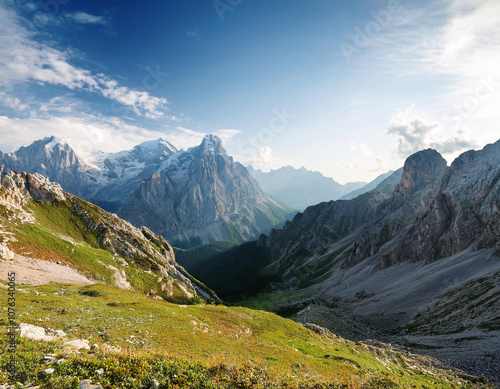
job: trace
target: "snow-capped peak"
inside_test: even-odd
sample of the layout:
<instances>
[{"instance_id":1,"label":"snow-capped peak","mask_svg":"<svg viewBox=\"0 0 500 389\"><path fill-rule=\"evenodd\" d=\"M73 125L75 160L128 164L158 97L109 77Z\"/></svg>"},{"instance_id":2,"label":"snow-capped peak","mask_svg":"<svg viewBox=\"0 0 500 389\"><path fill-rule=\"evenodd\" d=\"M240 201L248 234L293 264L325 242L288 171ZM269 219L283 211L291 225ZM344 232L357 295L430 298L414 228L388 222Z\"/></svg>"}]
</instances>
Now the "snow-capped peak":
<instances>
[{"instance_id":1,"label":"snow-capped peak","mask_svg":"<svg viewBox=\"0 0 500 389\"><path fill-rule=\"evenodd\" d=\"M45 145L45 147L50 149L53 150L55 146L59 144L60 145L62 146L67 145L71 146L71 144L69 138L63 138L55 136L51 136L43 139L48 142Z\"/></svg>"},{"instance_id":2,"label":"snow-capped peak","mask_svg":"<svg viewBox=\"0 0 500 389\"><path fill-rule=\"evenodd\" d=\"M139 148L144 152L154 152L160 149L163 150L167 150L171 152L171 153L175 153L179 151L169 142L161 138L158 139L149 141L147 141L143 142L138 145L134 147L134 149Z\"/></svg>"}]
</instances>

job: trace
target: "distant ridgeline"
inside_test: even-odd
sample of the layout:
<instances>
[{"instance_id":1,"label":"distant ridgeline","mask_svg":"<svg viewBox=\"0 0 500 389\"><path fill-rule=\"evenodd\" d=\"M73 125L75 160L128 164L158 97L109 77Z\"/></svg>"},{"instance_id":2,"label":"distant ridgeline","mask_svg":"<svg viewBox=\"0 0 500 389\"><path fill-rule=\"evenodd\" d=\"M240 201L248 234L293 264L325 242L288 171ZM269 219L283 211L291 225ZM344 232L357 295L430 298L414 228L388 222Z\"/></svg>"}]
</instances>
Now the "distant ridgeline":
<instances>
[{"instance_id":1,"label":"distant ridgeline","mask_svg":"<svg viewBox=\"0 0 500 389\"><path fill-rule=\"evenodd\" d=\"M273 227L279 227L295 213L291 208L273 199L263 192L246 168L227 155L218 137L210 135L204 138L200 145L181 152L170 143L161 139L140 144L131 150L110 154L98 153L85 159L76 153L67 142L60 141L53 137L39 140L10 154L0 153L0 170L34 173L39 173L52 181L59 183L64 190L93 203L128 220L137 227L146 226L156 233L162 235L175 246L187 248L214 241L231 241L240 243L257 237L262 233L268 233Z\"/></svg>"}]
</instances>

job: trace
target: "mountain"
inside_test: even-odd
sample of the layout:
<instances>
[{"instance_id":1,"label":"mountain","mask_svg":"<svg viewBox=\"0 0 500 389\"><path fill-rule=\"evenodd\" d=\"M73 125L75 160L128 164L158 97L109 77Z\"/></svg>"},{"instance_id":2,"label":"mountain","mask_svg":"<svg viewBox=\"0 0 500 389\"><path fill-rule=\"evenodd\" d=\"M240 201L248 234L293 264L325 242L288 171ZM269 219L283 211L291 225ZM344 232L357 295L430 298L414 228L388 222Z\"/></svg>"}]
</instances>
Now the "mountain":
<instances>
[{"instance_id":1,"label":"mountain","mask_svg":"<svg viewBox=\"0 0 500 389\"><path fill-rule=\"evenodd\" d=\"M156 173L144 181L132 195L120 215L136 225L146 225L154 231L168 238L175 245L181 247L190 247L213 241L231 241L242 242L258 236L263 231L267 231L285 221L292 210L266 195L244 167L226 153L218 137L211 135L205 137L200 145L177 153L165 160Z\"/></svg>"},{"instance_id":2,"label":"mountain","mask_svg":"<svg viewBox=\"0 0 500 389\"><path fill-rule=\"evenodd\" d=\"M29 146L19 148L16 152L7 154L0 152L0 171L15 171L20 172L39 173L51 181L59 183L66 191L99 205L111 212L118 212L125 204L130 196L139 186L142 181L152 175L164 160L178 151L174 146L162 139L141 143L130 150L109 154L99 152L92 156L92 160L87 160L78 155L71 146L68 140L62 140L52 136L34 142Z\"/></svg>"},{"instance_id":3,"label":"mountain","mask_svg":"<svg viewBox=\"0 0 500 389\"><path fill-rule=\"evenodd\" d=\"M153 175L164 161L179 151L170 143L160 138L157 140L144 142L136 146L131 150L123 151L116 153L99 155L94 162L100 170L102 178L100 187L88 200L112 212L118 213L126 204L131 194L139 187L143 180L147 179Z\"/></svg>"},{"instance_id":4,"label":"mountain","mask_svg":"<svg viewBox=\"0 0 500 389\"><path fill-rule=\"evenodd\" d=\"M255 293L266 292L273 294L271 309L297 321L308 320L352 339L371 337L405 345L417 351L422 349L448 363L472 372L483 373L500 383L500 358L500 174L500 140L478 151L469 151L461 155L449 166L439 153L428 148L407 158L402 173L396 171L374 189L351 200L332 201L309 207L290 222L255 241L215 255L208 262L199 261L189 268L193 274L228 298L244 299L246 294L255 296L246 303L253 307L269 306L269 302ZM221 268L230 273L228 278L220 274Z\"/></svg>"},{"instance_id":5,"label":"mountain","mask_svg":"<svg viewBox=\"0 0 500 389\"><path fill-rule=\"evenodd\" d=\"M62 273L67 272L67 268L76 270L91 282L102 282L128 289L133 289L174 302L189 302L198 295L204 298L217 298L211 291L192 277L176 262L173 249L166 240L144 227L138 228L69 193L63 191L60 185L49 181L38 173L32 174L10 172L0 176L0 235L3 239L1 252L7 257L35 258L32 263L42 260L65 265L56 270ZM21 274L34 270L33 265L25 269L18 263L15 270Z\"/></svg>"},{"instance_id":6,"label":"mountain","mask_svg":"<svg viewBox=\"0 0 500 389\"><path fill-rule=\"evenodd\" d=\"M249 166L249 171L256 180L264 192L290 206L299 210L303 210L307 207L318 203L337 199L344 195L364 186L367 183L361 182L354 182L343 185L338 183L331 178L323 176L321 173L307 170L303 167L299 169L288 166L265 173L260 170L256 170Z\"/></svg>"},{"instance_id":7,"label":"mountain","mask_svg":"<svg viewBox=\"0 0 500 389\"><path fill-rule=\"evenodd\" d=\"M50 180L59 183L64 190L93 203L110 212L118 214L138 226L147 225L179 246L188 247L216 240L226 240L240 242L250 239L281 225L292 213L291 209L266 195L244 167L227 155L218 137L207 136L199 146L181 152L170 143L162 139L141 143L130 150L109 154L97 152L88 161L77 155L68 142L52 137L40 140L9 154L0 153L0 171L39 173ZM149 211L145 215L142 207Z\"/></svg>"},{"instance_id":8,"label":"mountain","mask_svg":"<svg viewBox=\"0 0 500 389\"><path fill-rule=\"evenodd\" d=\"M397 170L398 175L393 175L394 171L390 171L386 173L380 175L372 181L358 189L354 190L351 192L341 197L340 200L349 200L374 189L382 182L387 178L391 176L397 181L394 186L399 182L401 175L403 171L403 167Z\"/></svg>"},{"instance_id":9,"label":"mountain","mask_svg":"<svg viewBox=\"0 0 500 389\"><path fill-rule=\"evenodd\" d=\"M34 142L29 146L19 148L15 153L2 153L0 150L0 172L7 172L11 170L19 172L25 171L32 173L38 173L52 181L60 183L65 190L83 198L87 198L93 195L99 184L100 176L100 170L77 155L66 140L61 140L54 137L49 137Z\"/></svg>"}]
</instances>

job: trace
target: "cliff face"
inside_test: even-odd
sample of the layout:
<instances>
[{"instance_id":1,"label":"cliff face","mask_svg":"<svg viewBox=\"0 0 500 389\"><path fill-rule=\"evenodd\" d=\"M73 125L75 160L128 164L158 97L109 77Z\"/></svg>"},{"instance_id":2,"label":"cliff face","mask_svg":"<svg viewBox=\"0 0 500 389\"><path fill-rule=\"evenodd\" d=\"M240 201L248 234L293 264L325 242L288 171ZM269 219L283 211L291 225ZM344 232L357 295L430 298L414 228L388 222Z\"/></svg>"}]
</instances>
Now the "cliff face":
<instances>
[{"instance_id":1,"label":"cliff face","mask_svg":"<svg viewBox=\"0 0 500 389\"><path fill-rule=\"evenodd\" d=\"M497 255L500 255L500 141L484 148L480 151L470 151L457 158L437 183L433 191L425 197L420 211L415 221L408 230L407 234L399 239L393 251L397 254L385 254L383 260L393 261L397 255L406 260L422 260L428 262L444 257L451 256L471 246L474 250L485 248L494 248Z\"/></svg>"},{"instance_id":2,"label":"cliff face","mask_svg":"<svg viewBox=\"0 0 500 389\"><path fill-rule=\"evenodd\" d=\"M228 156L222 146L220 139L214 136L207 136L199 146L176 154L168 159L151 178L144 181L139 188L130 198L120 215L136 225L146 225L154 231L165 236L176 245L186 247L217 240L233 240L241 242L258 235L260 231L267 230L285 220L289 210L263 193L256 182L244 167Z\"/></svg>"}]
</instances>

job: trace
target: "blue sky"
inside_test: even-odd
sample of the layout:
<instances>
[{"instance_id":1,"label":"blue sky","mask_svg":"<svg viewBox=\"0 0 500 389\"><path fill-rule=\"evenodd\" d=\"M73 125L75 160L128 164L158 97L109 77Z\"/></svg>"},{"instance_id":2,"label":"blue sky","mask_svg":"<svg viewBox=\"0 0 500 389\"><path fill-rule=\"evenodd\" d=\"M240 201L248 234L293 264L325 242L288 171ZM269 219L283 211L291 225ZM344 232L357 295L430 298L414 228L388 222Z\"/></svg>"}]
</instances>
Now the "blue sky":
<instances>
[{"instance_id":1,"label":"blue sky","mask_svg":"<svg viewBox=\"0 0 500 389\"><path fill-rule=\"evenodd\" d=\"M461 152L499 139L500 5L497 0L467 1L378 1L300 0L108 1L48 0L21 2L7 1L0 6L0 150L9 151L45 136L69 137L73 146L84 156L93 150L114 151L129 148L142 141L162 137L180 148L196 145L207 132L220 135L229 153L240 161L267 170L287 165L317 170L342 182L368 180L390 169L397 169L408 155L427 146L440 150L449 161Z\"/></svg>"}]
</instances>

